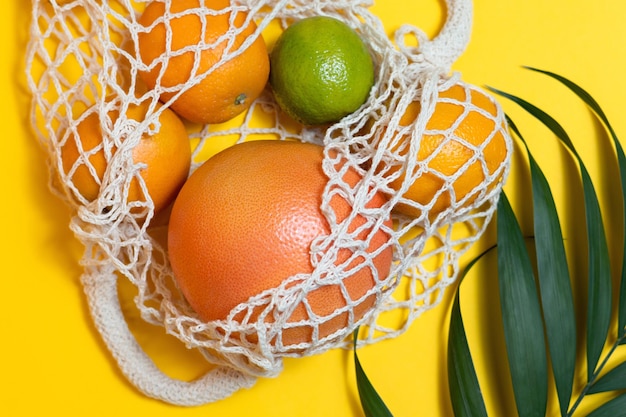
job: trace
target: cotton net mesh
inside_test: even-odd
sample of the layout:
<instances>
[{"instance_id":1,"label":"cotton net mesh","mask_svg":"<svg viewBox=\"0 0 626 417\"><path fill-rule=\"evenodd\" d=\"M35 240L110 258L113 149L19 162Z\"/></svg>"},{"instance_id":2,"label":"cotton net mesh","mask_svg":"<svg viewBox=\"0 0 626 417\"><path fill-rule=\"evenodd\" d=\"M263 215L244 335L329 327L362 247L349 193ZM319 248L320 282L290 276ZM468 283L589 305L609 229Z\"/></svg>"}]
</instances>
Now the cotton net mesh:
<instances>
[{"instance_id":1,"label":"cotton net mesh","mask_svg":"<svg viewBox=\"0 0 626 417\"><path fill-rule=\"evenodd\" d=\"M447 0L447 22L434 40L428 39L420 29L405 24L390 40L380 20L368 10L371 0L237 0L227 12L247 11L258 27L251 40L278 24L280 28L306 16L325 15L338 18L357 30L368 45L376 66L376 83L366 103L356 112L325 129L303 127L286 120L267 89L236 122L222 125L187 125L193 152L192 172L205 160L211 148L262 137L318 143L325 146L324 170L329 178L321 207L330 225L331 234L319 237L310 248L314 273L291 276L278 287L262 293L235 308L226 321L201 322L178 290L168 263L167 250L150 232L155 209L141 176L142 165L132 161L132 150L141 137L158 130L158 117L163 108L155 106L164 87L144 88L137 74L152 64L137 58L137 35L145 29L137 21L146 3L139 0L34 0L27 59L29 84L33 97L31 114L33 129L48 153L52 189L72 207L71 229L85 246L82 281L96 325L125 375L146 394L176 404L198 404L226 397L239 388L250 386L258 376L275 376L281 371L283 357L308 355L350 345L352 332L360 325L359 346L394 337L405 331L417 316L438 304L446 287L454 282L459 272L459 260L484 231L491 218L508 169L512 147L500 105L475 87L464 83L449 69L468 43L471 26L472 2ZM191 348L198 349L216 368L196 381L177 381L159 371L130 334L120 308L116 287L117 279L128 279L137 289L136 305L145 321L161 326ZM103 143L95 151L105 154L108 170L100 179L85 154L69 171L62 166L62 149L67 140L76 140L76 127L90 112L100 115ZM462 144L468 154L461 168L451 173L434 169L428 163L452 141ZM385 233L393 250L393 262L389 276L378 276L372 260L379 252L367 252L369 242L376 233ZM306 296L325 286L333 286L345 300L331 315L321 316ZM478 145L465 142L454 133L469 117L481 117L494 127ZM73 171L85 163L101 186L96 200L86 201L73 185ZM358 268L369 268L375 285L368 293L353 300L343 281ZM419 203L402 197L412 181L428 175L439 185L431 201ZM438 102L459 107L458 118L447 128L426 126ZM284 345L280 334L293 326L309 328L312 340L295 345ZM144 102L151 103L145 123L124 117L125 107ZM455 185L468 170L475 170L480 181L467 193L456 195ZM334 195L350 203L354 209L347 218L338 222L330 202ZM499 139L504 161L493 168L485 159L486 148ZM443 138L427 158L417 158L424 134ZM414 100L421 104L419 116L406 127L399 120ZM348 323L342 330L320 337L324 324L338 318ZM363 180L352 187L343 181L345 169L356 169ZM127 194L132 180L143 186L143 198L130 201ZM390 197L388 203L377 209L366 204L379 191ZM205 74L197 74L183 84L168 88L178 94L196 84ZM288 321L294 308L305 308L309 318L297 323ZM410 205L417 214L409 217L391 211L399 204ZM456 85L463 89L458 98L440 97L440 93ZM450 199L449 207L433 215L431 210L439 198ZM241 54L246 44L226 51L223 60ZM204 21L209 9L200 7L188 11ZM398 192L390 184L402 174L405 179ZM231 38L246 27L233 27L225 36ZM120 110L121 116L113 121L107 117L111 110ZM364 224L355 231L349 227L357 217ZM372 304L365 316L354 312L367 304ZM484 97L490 105L476 105L476 97ZM178 51L171 51L160 58L165 62ZM410 137L411 141L397 142L401 137ZM347 261L337 255L349 253ZM171 0L163 0L168 10Z\"/></svg>"}]
</instances>

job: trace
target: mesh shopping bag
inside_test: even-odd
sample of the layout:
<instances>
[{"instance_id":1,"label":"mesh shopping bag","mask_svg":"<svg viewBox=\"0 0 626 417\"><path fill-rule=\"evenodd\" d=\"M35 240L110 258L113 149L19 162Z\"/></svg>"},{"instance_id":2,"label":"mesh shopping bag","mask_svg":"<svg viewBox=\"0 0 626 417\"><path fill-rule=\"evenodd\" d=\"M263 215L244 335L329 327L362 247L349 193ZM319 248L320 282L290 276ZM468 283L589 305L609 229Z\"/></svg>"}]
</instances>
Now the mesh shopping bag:
<instances>
[{"instance_id":1,"label":"mesh shopping bag","mask_svg":"<svg viewBox=\"0 0 626 417\"><path fill-rule=\"evenodd\" d=\"M314 240L311 250L312 274L299 274L237 306L225 320L204 322L194 313L178 289L168 259L167 248L150 234L155 220L154 203L141 176L142 165L133 162L132 151L142 137L158 130L160 116L177 98L226 61L242 53L252 42L229 42L222 59L204 72L197 72L180 84L146 88L138 75L150 65L136 53L138 34L148 30L137 22L147 2L139 0L33 0L31 38L27 50L27 74L32 96L31 120L35 134L47 152L52 189L72 208L71 229L84 246L82 282L95 324L125 376L145 394L174 404L189 405L216 401L241 388L251 386L257 377L278 375L284 357L317 354L332 348L351 346L352 332L361 327L359 346L398 336L423 312L438 304L446 287L456 280L462 255L480 238L493 216L500 191L508 173L512 147L503 112L497 102L476 87L465 83L450 69L467 44L471 30L472 5L470 0L447 0L447 21L438 36L431 40L419 29L406 24L389 40L381 21L369 11L370 0L236 0L219 13L247 13L257 26L249 34L251 41L274 25L284 28L299 19L322 14L348 23L366 42L375 64L376 81L367 101L354 113L327 127L308 127L286 122L268 87L233 125L191 124L187 126L193 157L190 174L202 164L214 143L237 143L260 137L316 143L324 147L323 169L328 178L321 206L331 232ZM196 381L177 381L160 371L132 337L121 310L116 286L119 279L129 280L137 289L136 306L145 321L159 326L191 348L198 350L216 367ZM104 138L96 151L104 155L106 169L101 176L90 163L88 152L78 158L99 184L96 198L82 198L73 181L76 163L69 170L63 163L63 150L68 141L81 141L76 129L89 112L98 114ZM375 286L364 296L352 301L343 281L354 272L355 265L337 261L346 250L361 261L355 268L372 268L372 254L364 250L372 236L382 232L390 236L384 248L394 253L389 275L375 277ZM330 285L346 296L340 308L328 315L318 315L310 308L308 294ZM280 334L292 325L288 314L303 304L312 312L296 325L310 328L311 338L295 347L281 343ZM198 6L182 12L171 11L174 0L161 0L168 13L162 24L190 13L204 23L211 12L210 1L197 1ZM463 161L449 173L434 162L450 145L464 149ZM476 143L463 140L457 132L478 119L489 128ZM426 178L432 197L423 202L406 196L412 182ZM457 109L455 118L445 127L430 124L441 105ZM352 212L344 219L337 219L330 201L337 194L351 204ZM345 327L325 336L318 329L340 315L347 317ZM125 107L142 104L148 108L143 122L125 116ZM373 209L366 204L375 191L389 196L389 202ZM348 168L361 173L361 182L347 185L343 175ZM438 138L426 157L422 157L424 137ZM355 218L364 219L360 234L347 227ZM244 24L224 34L227 41L247 29ZM354 314L365 298L373 302L365 314ZM408 122L402 118L417 103L420 111ZM486 160L494 148L501 154L495 165ZM158 58L163 65L178 52L170 50ZM131 198L130 184L138 185L143 192ZM462 193L456 185L469 184ZM468 175L479 180L467 183Z\"/></svg>"}]
</instances>

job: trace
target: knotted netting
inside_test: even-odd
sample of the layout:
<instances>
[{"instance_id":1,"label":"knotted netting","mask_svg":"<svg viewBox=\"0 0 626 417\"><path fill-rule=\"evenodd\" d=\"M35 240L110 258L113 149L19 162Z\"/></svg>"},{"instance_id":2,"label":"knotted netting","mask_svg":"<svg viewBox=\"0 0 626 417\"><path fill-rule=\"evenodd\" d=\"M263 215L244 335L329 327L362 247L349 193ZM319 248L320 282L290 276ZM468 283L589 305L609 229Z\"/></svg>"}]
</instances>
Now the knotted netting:
<instances>
[{"instance_id":1,"label":"knotted netting","mask_svg":"<svg viewBox=\"0 0 626 417\"><path fill-rule=\"evenodd\" d=\"M202 322L179 291L168 261L167 247L153 237L154 205L140 173L146 167L133 161L132 151L141 139L159 129L158 115L183 93L220 65L244 52L250 41L229 49L206 73L194 73L181 85L146 88L138 74L149 69L155 62L143 62L136 52L138 34L147 30L137 22L147 2L139 0L33 0L31 33L27 53L27 74L33 97L31 115L34 131L48 153L52 188L72 209L71 229L84 246L82 281L95 324L126 377L147 395L180 405L202 404L223 398L240 388L251 386L257 377L278 375L284 357L310 355L337 347L350 347L352 332L360 326L359 346L398 336L422 313L438 304L445 290L458 276L460 258L484 232L494 212L501 187L507 176L512 145L500 105L477 88L462 82L458 73L451 73L452 65L465 48L471 32L472 3L468 0L447 0L447 21L433 41L417 28L406 24L390 40L381 21L369 11L370 0L237 0L220 13L247 13L257 25L249 40L262 36L275 25L282 28L304 17L322 15L338 18L356 30L366 42L375 63L376 81L368 99L359 110L329 127L305 127L286 121L268 88L235 123L220 125L187 124L193 154L192 173L207 157L215 143L233 144L261 137L309 142L325 146L323 168L329 179L320 206L329 224L329 235L319 236L311 246L312 273L288 277L279 287L267 290L236 307L225 320ZM136 305L144 321L161 326L192 349L197 349L216 367L197 381L178 381L160 372L130 333L119 304L117 280L128 279L137 289ZM99 114L102 143L94 150L86 151L70 169L63 165L63 149L68 140L81 141L76 128L90 111ZM344 297L335 312L321 316L308 296L328 286ZM86 166L100 186L96 199L84 199L72 181L78 163ZM453 142L464 149L464 162L449 173L431 162ZM343 281L365 267L374 283L367 293L354 298ZM464 124L477 118L491 128L480 142L471 143L456 134ZM427 176L436 187L427 201L416 201L405 194L415 180ZM442 104L459 108L454 120L446 127L428 124L437 108ZM282 343L281 332L295 326L309 328L311 337L295 346ZM125 117L124 108L138 103L150 104L144 122ZM380 275L373 258L388 249L394 254L388 275ZM199 0L198 6L183 12L206 22L211 2ZM345 218L338 218L330 201L338 196L353 207ZM90 163L90 152L103 153L107 169L101 177ZM423 137L440 138L427 156L419 154ZM469 171L480 180L461 193L457 187ZM328 335L321 331L326 323L340 318L345 325ZM419 102L419 114L410 122L400 120L414 102ZM355 185L343 181L347 169L357 170L362 179ZM368 204L375 192L385 194L389 201L377 208ZM369 246L374 236L383 232L389 239L373 252ZM499 148L502 156L494 166L487 161L490 147ZM130 183L138 183L143 191L140 198L129 199ZM289 318L297 307L306 310L306 317L294 324ZM223 38L229 41L247 27L233 27ZM158 59L162 65L181 51L169 50ZM395 211L399 205L411 207L411 216ZM458 87L460 93L451 97L439 93ZM174 95L157 107L164 90ZM179 12L169 12L161 23L179 17ZM441 199L447 202L443 209L433 210ZM162 0L167 11L175 0ZM117 109L120 116L113 120L108 115Z\"/></svg>"}]
</instances>

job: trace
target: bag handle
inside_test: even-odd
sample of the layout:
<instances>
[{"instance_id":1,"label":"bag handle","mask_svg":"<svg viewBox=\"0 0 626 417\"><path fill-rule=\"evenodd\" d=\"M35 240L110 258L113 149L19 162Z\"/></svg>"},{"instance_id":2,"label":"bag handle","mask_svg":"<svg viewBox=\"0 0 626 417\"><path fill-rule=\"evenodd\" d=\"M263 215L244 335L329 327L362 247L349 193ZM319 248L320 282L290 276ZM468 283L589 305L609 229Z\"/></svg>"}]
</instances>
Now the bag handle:
<instances>
[{"instance_id":1,"label":"bag handle","mask_svg":"<svg viewBox=\"0 0 626 417\"><path fill-rule=\"evenodd\" d=\"M110 271L95 276L83 275L82 281L93 320L103 339L127 379L137 388L146 395L175 405L190 406L200 405L216 401L228 397L241 388L250 388L256 381L256 377L245 374L237 370L223 366L215 368L196 380L190 382L174 379L163 373L143 350L131 332L123 315L117 290L117 276Z\"/></svg>"},{"instance_id":2,"label":"bag handle","mask_svg":"<svg viewBox=\"0 0 626 417\"><path fill-rule=\"evenodd\" d=\"M402 25L395 33L395 42L405 54L421 56L418 60L423 59L445 72L449 72L452 66L465 50L470 40L472 30L473 12L473 0L445 0L446 8L446 20L438 34L431 40L421 29L409 24ZM405 46L404 37L408 35L414 36L418 41L418 48Z\"/></svg>"}]
</instances>

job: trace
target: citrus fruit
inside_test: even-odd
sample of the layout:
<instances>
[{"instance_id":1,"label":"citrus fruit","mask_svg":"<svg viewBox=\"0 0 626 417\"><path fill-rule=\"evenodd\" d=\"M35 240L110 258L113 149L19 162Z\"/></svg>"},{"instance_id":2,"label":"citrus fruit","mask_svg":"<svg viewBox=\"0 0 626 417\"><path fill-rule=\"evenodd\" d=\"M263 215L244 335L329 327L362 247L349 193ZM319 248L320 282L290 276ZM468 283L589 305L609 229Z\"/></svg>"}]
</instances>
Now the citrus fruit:
<instances>
[{"instance_id":1,"label":"citrus fruit","mask_svg":"<svg viewBox=\"0 0 626 417\"><path fill-rule=\"evenodd\" d=\"M154 211L158 212L171 203L188 176L191 160L191 147L185 126L178 116L171 110L158 107L161 111L158 118L159 130L151 135L144 135L133 149L132 156L134 164L145 164L140 173L154 206ZM61 148L61 154L63 170L78 192L80 200L91 202L98 197L103 179L109 164L108 151L104 149L103 134L101 126L102 121L98 112L91 109L86 117L77 125L75 133L70 134L68 140ZM148 101L138 105L130 105L125 114L128 119L141 123L145 120L149 107ZM145 200L139 181L134 178L130 184L128 195L128 201ZM119 119L119 110L110 110L108 115L112 124ZM114 155L117 150L114 146L110 153Z\"/></svg>"},{"instance_id":2,"label":"citrus fruit","mask_svg":"<svg viewBox=\"0 0 626 417\"><path fill-rule=\"evenodd\" d=\"M292 24L279 36L270 54L270 83L277 102L284 111L296 120L306 125L320 125L334 122L355 111L365 102L374 83L374 65L367 47L357 32L341 21L333 18L322 16L316 16L303 19Z\"/></svg>"},{"instance_id":3,"label":"citrus fruit","mask_svg":"<svg viewBox=\"0 0 626 417\"><path fill-rule=\"evenodd\" d=\"M429 211L431 218L454 204L466 207L476 200L478 188L486 181L485 170L491 175L500 167L507 155L507 147L503 133L505 129L504 125L497 127L494 121L497 113L497 106L486 94L475 88L469 89L462 83L458 83L440 93L432 115L426 125L426 130L432 132L443 132L450 129L457 124L447 141L442 133L429 133L422 136L417 156L418 162L428 161L428 171L416 179L410 186L403 197L425 207L431 204ZM416 101L410 104L400 120L400 126L406 127L415 121L420 111L420 103ZM416 205L400 203L393 208L397 212L416 217L420 216L421 208ZM408 149L406 142L412 138L408 135L399 140L392 150L402 156L406 156ZM405 180L405 174L401 173L389 186L398 191ZM392 165L389 170L390 174L397 172L401 167ZM456 177L449 189L445 179ZM473 162L469 162L477 153L479 157ZM493 180L490 186L494 186L498 180Z\"/></svg>"},{"instance_id":4,"label":"citrus fruit","mask_svg":"<svg viewBox=\"0 0 626 417\"><path fill-rule=\"evenodd\" d=\"M138 50L143 63L150 66L150 70L139 73L149 89L154 89L157 84L174 91L166 91L161 94L161 101L169 100L196 75L203 74L222 59L225 54L230 54L240 48L246 39L255 32L256 26L241 9L231 10L229 0L207 0L202 8L199 0L175 0L167 10L164 2L150 2L138 20L148 30L138 34ZM182 117L196 123L220 123L231 119L247 109L266 87L269 71L269 57L263 37L259 36L243 52L230 58L176 98L171 107ZM187 51L182 50L186 48L194 48Z\"/></svg>"},{"instance_id":5,"label":"citrus fruit","mask_svg":"<svg viewBox=\"0 0 626 417\"><path fill-rule=\"evenodd\" d=\"M225 320L233 308L265 290L275 288L292 275L311 273L313 269L310 252L312 241L319 236L330 234L329 225L321 211L322 194L328 179L322 170L323 150L321 146L293 141L262 140L241 143L230 147L210 158L192 174L175 201L171 214L168 233L168 250L174 276L183 294L202 320ZM386 245L390 236L382 230L373 231L365 225L365 218L358 214L348 226L353 233L360 226L359 239L364 239L369 234L374 234L365 249L366 254L380 250L368 263L361 254L351 259L352 250L341 249L336 263L346 262L353 271L343 280L350 300L346 300L338 284L323 286L308 293L306 300L314 315L324 317L349 304L354 306L354 320L360 319L374 304L375 294L364 296L380 280L385 279L389 273L392 257L391 245ZM304 303L299 303L287 321L291 325L282 331L282 346L312 342L313 328L306 324L290 326L309 318ZM346 311L321 324L318 337L323 338L348 325L349 317ZM339 221L346 219L353 207L337 193L330 201ZM369 208L379 207L388 200L378 192L367 202ZM348 170L343 179L354 186L361 177L355 170ZM261 311L255 311L251 320L255 321ZM273 315L269 313L264 323L270 323Z\"/></svg>"}]
</instances>

